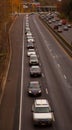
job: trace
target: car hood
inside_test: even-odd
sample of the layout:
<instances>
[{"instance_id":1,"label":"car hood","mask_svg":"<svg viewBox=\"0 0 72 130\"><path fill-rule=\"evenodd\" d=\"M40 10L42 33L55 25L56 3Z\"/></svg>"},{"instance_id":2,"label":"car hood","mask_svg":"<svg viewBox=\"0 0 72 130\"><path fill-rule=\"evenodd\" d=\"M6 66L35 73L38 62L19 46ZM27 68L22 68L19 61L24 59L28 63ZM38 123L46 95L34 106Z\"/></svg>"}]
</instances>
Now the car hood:
<instances>
[{"instance_id":1,"label":"car hood","mask_svg":"<svg viewBox=\"0 0 72 130\"><path fill-rule=\"evenodd\" d=\"M52 119L52 113L33 113L33 118L36 119Z\"/></svg>"},{"instance_id":2,"label":"car hood","mask_svg":"<svg viewBox=\"0 0 72 130\"><path fill-rule=\"evenodd\" d=\"M32 53L32 55L37 53L33 52L28 52L28 55L31 55Z\"/></svg>"},{"instance_id":3,"label":"car hood","mask_svg":"<svg viewBox=\"0 0 72 130\"><path fill-rule=\"evenodd\" d=\"M38 60L32 60L29 62L38 62Z\"/></svg>"},{"instance_id":4,"label":"car hood","mask_svg":"<svg viewBox=\"0 0 72 130\"><path fill-rule=\"evenodd\" d=\"M31 70L32 73L40 73L40 71L38 70Z\"/></svg>"},{"instance_id":5,"label":"car hood","mask_svg":"<svg viewBox=\"0 0 72 130\"><path fill-rule=\"evenodd\" d=\"M39 87L38 89L36 88L37 89L33 88L31 89L30 87L29 91L34 91L32 92L36 91L40 91Z\"/></svg>"}]
</instances>

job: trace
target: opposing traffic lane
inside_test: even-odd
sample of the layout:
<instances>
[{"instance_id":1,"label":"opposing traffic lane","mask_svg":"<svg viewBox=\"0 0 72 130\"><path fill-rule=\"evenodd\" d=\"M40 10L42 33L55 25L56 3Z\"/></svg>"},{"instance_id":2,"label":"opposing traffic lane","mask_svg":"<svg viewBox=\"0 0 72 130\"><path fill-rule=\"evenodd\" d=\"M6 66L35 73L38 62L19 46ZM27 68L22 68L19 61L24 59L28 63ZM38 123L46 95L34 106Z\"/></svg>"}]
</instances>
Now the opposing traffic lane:
<instances>
[{"instance_id":1,"label":"opposing traffic lane","mask_svg":"<svg viewBox=\"0 0 72 130\"><path fill-rule=\"evenodd\" d=\"M2 103L0 107L0 130L14 130L15 123L17 122L17 124L16 128L18 128L18 120L19 116L18 118L19 109L20 93L20 87L21 71L21 65L22 49L22 39L23 35L22 37L23 31L22 33L23 29L23 16L20 16L19 18L18 16L12 25L10 31L10 39L12 50L12 54L10 67L7 81L6 85L3 99Z\"/></svg>"}]
</instances>

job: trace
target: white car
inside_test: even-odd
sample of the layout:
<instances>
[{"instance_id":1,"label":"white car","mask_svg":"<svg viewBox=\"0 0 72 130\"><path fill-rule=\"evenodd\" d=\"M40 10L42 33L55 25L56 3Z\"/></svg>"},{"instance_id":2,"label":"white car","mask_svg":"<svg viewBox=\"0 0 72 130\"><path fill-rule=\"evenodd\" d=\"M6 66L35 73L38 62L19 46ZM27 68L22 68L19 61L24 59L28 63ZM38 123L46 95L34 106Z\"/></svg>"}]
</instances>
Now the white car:
<instances>
[{"instance_id":1,"label":"white car","mask_svg":"<svg viewBox=\"0 0 72 130\"><path fill-rule=\"evenodd\" d=\"M36 53L34 49L28 49L27 56L30 57L30 55L36 55Z\"/></svg>"},{"instance_id":2,"label":"white car","mask_svg":"<svg viewBox=\"0 0 72 130\"><path fill-rule=\"evenodd\" d=\"M41 75L41 69L39 65L32 65L30 68L30 76L33 77L41 77L42 73Z\"/></svg>"},{"instance_id":3,"label":"white car","mask_svg":"<svg viewBox=\"0 0 72 130\"><path fill-rule=\"evenodd\" d=\"M62 28L59 27L57 31L60 33L62 32Z\"/></svg>"},{"instance_id":4,"label":"white car","mask_svg":"<svg viewBox=\"0 0 72 130\"><path fill-rule=\"evenodd\" d=\"M49 104L48 100L46 99L35 99L35 100L32 106L33 118L34 125L52 125L53 121L53 113Z\"/></svg>"},{"instance_id":5,"label":"white car","mask_svg":"<svg viewBox=\"0 0 72 130\"><path fill-rule=\"evenodd\" d=\"M68 28L71 28L72 26L71 24L67 24Z\"/></svg>"},{"instance_id":6,"label":"white car","mask_svg":"<svg viewBox=\"0 0 72 130\"><path fill-rule=\"evenodd\" d=\"M27 39L32 39L34 37L31 35L27 35Z\"/></svg>"},{"instance_id":7,"label":"white car","mask_svg":"<svg viewBox=\"0 0 72 130\"><path fill-rule=\"evenodd\" d=\"M32 34L29 30L26 35L27 36L32 36Z\"/></svg>"},{"instance_id":8,"label":"white car","mask_svg":"<svg viewBox=\"0 0 72 130\"><path fill-rule=\"evenodd\" d=\"M34 38L29 38L28 37L27 42L33 42L34 43L35 42Z\"/></svg>"},{"instance_id":9,"label":"white car","mask_svg":"<svg viewBox=\"0 0 72 130\"><path fill-rule=\"evenodd\" d=\"M28 27L25 28L26 34L29 32L30 32L30 28Z\"/></svg>"},{"instance_id":10,"label":"white car","mask_svg":"<svg viewBox=\"0 0 72 130\"><path fill-rule=\"evenodd\" d=\"M69 29L67 25L64 25L63 29L64 31L68 31L68 29Z\"/></svg>"},{"instance_id":11,"label":"white car","mask_svg":"<svg viewBox=\"0 0 72 130\"><path fill-rule=\"evenodd\" d=\"M51 20L48 21L50 25L52 22Z\"/></svg>"},{"instance_id":12,"label":"white car","mask_svg":"<svg viewBox=\"0 0 72 130\"><path fill-rule=\"evenodd\" d=\"M39 61L37 57L37 55L31 55L30 58L29 65L39 65Z\"/></svg>"}]
</instances>

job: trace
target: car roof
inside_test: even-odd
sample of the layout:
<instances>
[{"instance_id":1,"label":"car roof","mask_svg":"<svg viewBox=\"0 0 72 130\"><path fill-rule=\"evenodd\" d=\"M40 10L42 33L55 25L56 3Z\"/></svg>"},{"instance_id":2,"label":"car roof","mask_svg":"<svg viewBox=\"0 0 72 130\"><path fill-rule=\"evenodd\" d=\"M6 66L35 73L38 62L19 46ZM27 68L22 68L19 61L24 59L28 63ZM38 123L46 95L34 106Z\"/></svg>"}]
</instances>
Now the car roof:
<instances>
[{"instance_id":1,"label":"car roof","mask_svg":"<svg viewBox=\"0 0 72 130\"><path fill-rule=\"evenodd\" d=\"M34 67L34 65L30 68L40 68L40 67L35 65Z\"/></svg>"},{"instance_id":2,"label":"car roof","mask_svg":"<svg viewBox=\"0 0 72 130\"><path fill-rule=\"evenodd\" d=\"M39 81L30 81L30 84L37 83L39 83Z\"/></svg>"},{"instance_id":3,"label":"car roof","mask_svg":"<svg viewBox=\"0 0 72 130\"><path fill-rule=\"evenodd\" d=\"M28 51L35 51L35 49L28 49Z\"/></svg>"},{"instance_id":4,"label":"car roof","mask_svg":"<svg viewBox=\"0 0 72 130\"><path fill-rule=\"evenodd\" d=\"M38 107L49 107L49 103L48 103L47 99L36 99L35 102L35 106Z\"/></svg>"},{"instance_id":5,"label":"car roof","mask_svg":"<svg viewBox=\"0 0 72 130\"><path fill-rule=\"evenodd\" d=\"M37 57L37 55L36 54L33 54L29 57L33 58L31 57Z\"/></svg>"}]
</instances>

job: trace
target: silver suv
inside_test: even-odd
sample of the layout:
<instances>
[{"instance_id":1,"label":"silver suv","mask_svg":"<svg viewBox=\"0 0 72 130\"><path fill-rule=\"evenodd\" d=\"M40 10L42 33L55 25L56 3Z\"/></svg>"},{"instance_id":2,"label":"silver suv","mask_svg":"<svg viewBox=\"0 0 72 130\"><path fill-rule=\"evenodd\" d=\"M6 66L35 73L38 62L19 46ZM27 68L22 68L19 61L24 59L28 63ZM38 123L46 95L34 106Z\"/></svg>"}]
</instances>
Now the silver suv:
<instances>
[{"instance_id":1,"label":"silver suv","mask_svg":"<svg viewBox=\"0 0 72 130\"><path fill-rule=\"evenodd\" d=\"M37 55L32 55L31 54L29 63L30 67L32 65L39 65L39 61L38 60Z\"/></svg>"},{"instance_id":2,"label":"silver suv","mask_svg":"<svg viewBox=\"0 0 72 130\"><path fill-rule=\"evenodd\" d=\"M53 111L52 113L51 108L47 99L36 99L33 104L32 106L33 118L34 125L52 125L53 121Z\"/></svg>"}]
</instances>

